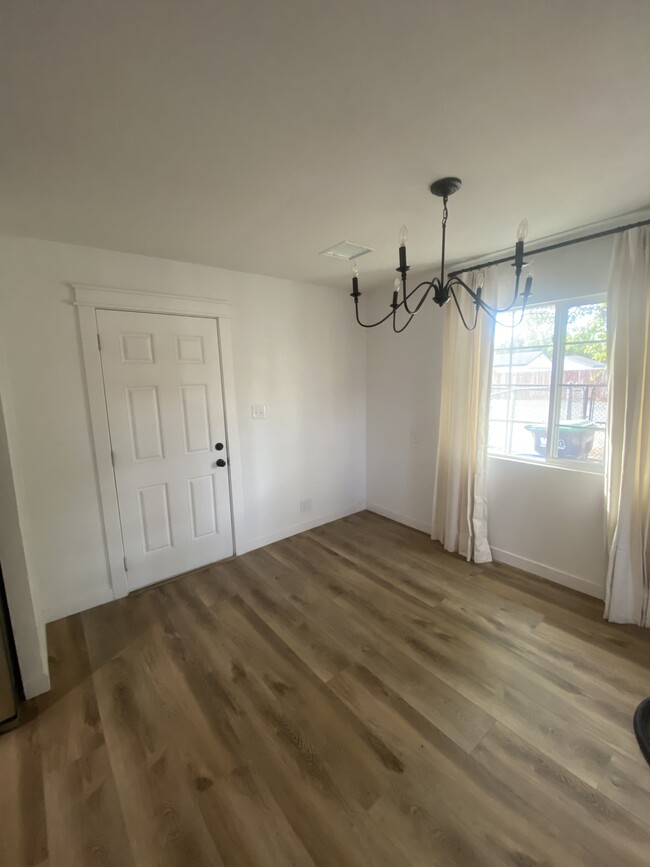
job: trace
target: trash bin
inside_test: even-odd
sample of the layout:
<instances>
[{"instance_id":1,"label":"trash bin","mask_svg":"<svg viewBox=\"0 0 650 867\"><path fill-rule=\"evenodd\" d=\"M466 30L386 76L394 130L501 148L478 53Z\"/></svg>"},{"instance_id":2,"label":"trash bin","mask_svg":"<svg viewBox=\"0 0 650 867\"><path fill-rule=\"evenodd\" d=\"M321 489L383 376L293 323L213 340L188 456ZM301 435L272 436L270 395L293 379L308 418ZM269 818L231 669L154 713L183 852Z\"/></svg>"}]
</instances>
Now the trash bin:
<instances>
[{"instance_id":1,"label":"trash bin","mask_svg":"<svg viewBox=\"0 0 650 867\"><path fill-rule=\"evenodd\" d=\"M558 458L565 458L577 460L586 460L593 446L595 433L601 426L589 420L574 421L568 420L560 422L558 436ZM534 438L534 451L541 456L546 456L547 446L547 426L539 424L526 425L526 429L532 433Z\"/></svg>"}]
</instances>

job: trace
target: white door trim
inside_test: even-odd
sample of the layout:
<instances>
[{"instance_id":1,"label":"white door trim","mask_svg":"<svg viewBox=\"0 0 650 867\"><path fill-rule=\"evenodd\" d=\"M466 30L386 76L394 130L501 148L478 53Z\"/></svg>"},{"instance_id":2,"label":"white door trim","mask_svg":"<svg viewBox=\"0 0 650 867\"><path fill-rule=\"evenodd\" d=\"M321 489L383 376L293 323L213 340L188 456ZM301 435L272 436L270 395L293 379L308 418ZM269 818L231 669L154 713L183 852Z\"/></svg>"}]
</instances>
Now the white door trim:
<instances>
[{"instance_id":1,"label":"white door trim","mask_svg":"<svg viewBox=\"0 0 650 867\"><path fill-rule=\"evenodd\" d=\"M247 537L245 531L242 468L237 416L231 326L232 307L227 301L204 298L71 284L79 323L99 495L103 522L106 558L114 598L125 597L129 591L124 561L124 553L115 480L111 457L110 437L98 340L96 310L101 309L170 314L215 319L218 333L229 467L234 554L240 554L247 550Z\"/></svg>"}]
</instances>

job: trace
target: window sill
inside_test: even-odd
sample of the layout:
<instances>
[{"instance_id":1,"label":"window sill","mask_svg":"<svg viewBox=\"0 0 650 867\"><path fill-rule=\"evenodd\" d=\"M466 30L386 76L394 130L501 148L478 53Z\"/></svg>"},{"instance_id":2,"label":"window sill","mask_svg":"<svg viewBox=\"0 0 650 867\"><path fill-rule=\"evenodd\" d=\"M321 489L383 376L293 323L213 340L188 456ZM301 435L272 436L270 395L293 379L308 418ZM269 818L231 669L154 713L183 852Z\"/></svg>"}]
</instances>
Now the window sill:
<instances>
[{"instance_id":1,"label":"window sill","mask_svg":"<svg viewBox=\"0 0 650 867\"><path fill-rule=\"evenodd\" d=\"M539 467L555 469L583 474L600 476L604 476L604 464L599 464L591 465L576 461L550 461L540 458L540 460L530 459L507 455L488 453L488 459L493 460Z\"/></svg>"}]
</instances>

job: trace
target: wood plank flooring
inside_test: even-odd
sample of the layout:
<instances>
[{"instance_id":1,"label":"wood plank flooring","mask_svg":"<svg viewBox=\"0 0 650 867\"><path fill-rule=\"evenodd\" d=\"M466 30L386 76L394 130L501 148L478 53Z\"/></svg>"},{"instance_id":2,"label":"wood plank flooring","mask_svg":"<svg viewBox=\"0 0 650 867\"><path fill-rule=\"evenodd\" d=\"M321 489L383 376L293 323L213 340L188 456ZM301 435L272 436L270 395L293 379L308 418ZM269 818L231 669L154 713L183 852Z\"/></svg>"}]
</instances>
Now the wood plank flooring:
<instances>
[{"instance_id":1,"label":"wood plank flooring","mask_svg":"<svg viewBox=\"0 0 650 867\"><path fill-rule=\"evenodd\" d=\"M650 768L644 764L630 728L634 708L650 691L650 636L647 631L604 623L600 602L505 567L467 564L414 531L366 511L97 609L49 625L53 691L28 705L23 727L0 738L0 865L8 867L186 867L471 867L548 865L606 867L650 865Z\"/></svg>"}]
</instances>

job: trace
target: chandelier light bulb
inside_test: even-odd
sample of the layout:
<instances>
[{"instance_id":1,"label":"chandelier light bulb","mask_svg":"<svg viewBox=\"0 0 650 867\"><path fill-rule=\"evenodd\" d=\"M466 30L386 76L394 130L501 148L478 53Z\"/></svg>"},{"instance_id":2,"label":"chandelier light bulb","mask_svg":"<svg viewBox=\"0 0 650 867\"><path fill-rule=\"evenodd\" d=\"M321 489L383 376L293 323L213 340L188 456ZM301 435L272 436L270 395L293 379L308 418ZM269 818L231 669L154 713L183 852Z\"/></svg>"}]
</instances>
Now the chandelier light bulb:
<instances>
[{"instance_id":1,"label":"chandelier light bulb","mask_svg":"<svg viewBox=\"0 0 650 867\"><path fill-rule=\"evenodd\" d=\"M393 287L393 291L395 292L399 292L401 287L401 282L399 277L396 277L394 281Z\"/></svg>"},{"instance_id":2,"label":"chandelier light bulb","mask_svg":"<svg viewBox=\"0 0 650 867\"><path fill-rule=\"evenodd\" d=\"M482 271L480 271L477 276L476 281L476 290L480 290L483 289L484 285L484 275Z\"/></svg>"},{"instance_id":3,"label":"chandelier light bulb","mask_svg":"<svg viewBox=\"0 0 650 867\"><path fill-rule=\"evenodd\" d=\"M523 242L526 238L528 234L529 228L528 221L525 217L520 223L517 232L517 241Z\"/></svg>"},{"instance_id":4,"label":"chandelier light bulb","mask_svg":"<svg viewBox=\"0 0 650 867\"><path fill-rule=\"evenodd\" d=\"M407 236L407 229L406 225L402 225L399 232L399 246L402 247L406 246Z\"/></svg>"},{"instance_id":5,"label":"chandelier light bulb","mask_svg":"<svg viewBox=\"0 0 650 867\"><path fill-rule=\"evenodd\" d=\"M352 275L354 278L358 278L359 274L359 270L358 266L356 262L353 262L352 271Z\"/></svg>"}]
</instances>

